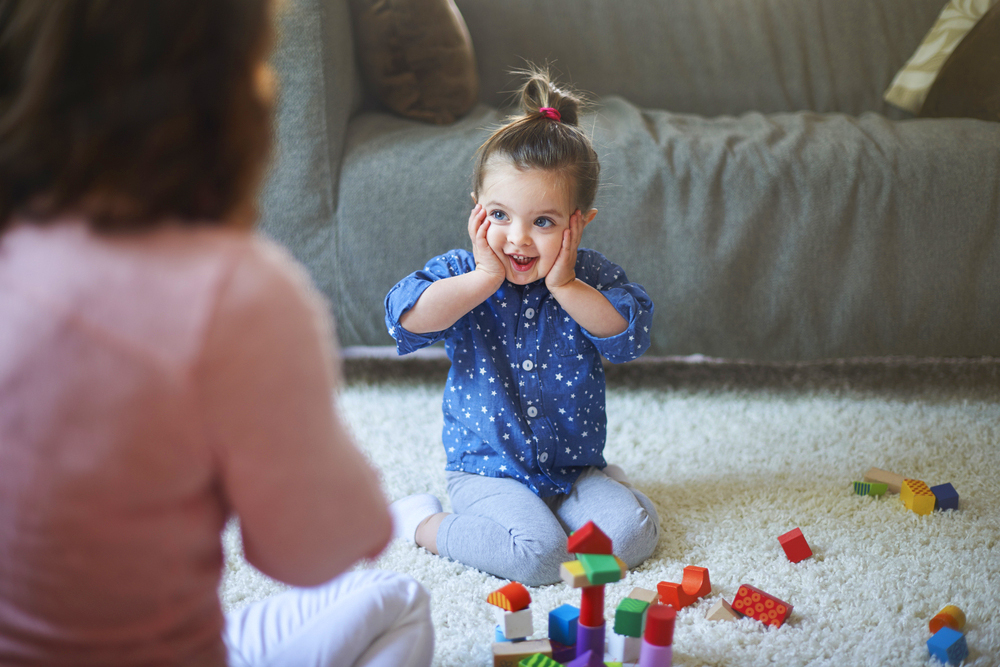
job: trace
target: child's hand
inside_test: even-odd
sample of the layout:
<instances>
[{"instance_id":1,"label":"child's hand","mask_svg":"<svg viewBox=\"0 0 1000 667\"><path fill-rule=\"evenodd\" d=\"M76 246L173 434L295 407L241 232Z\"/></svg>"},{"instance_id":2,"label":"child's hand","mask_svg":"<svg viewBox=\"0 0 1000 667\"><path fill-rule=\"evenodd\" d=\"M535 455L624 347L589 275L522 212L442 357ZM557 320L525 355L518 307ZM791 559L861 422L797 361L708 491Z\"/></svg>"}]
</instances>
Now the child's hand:
<instances>
[{"instance_id":1,"label":"child's hand","mask_svg":"<svg viewBox=\"0 0 1000 667\"><path fill-rule=\"evenodd\" d=\"M577 253L583 230L582 213L578 210L571 215L568 228L563 232L562 245L553 265L546 276L545 280L546 286L551 292L575 280L575 267L577 259Z\"/></svg>"},{"instance_id":2,"label":"child's hand","mask_svg":"<svg viewBox=\"0 0 1000 667\"><path fill-rule=\"evenodd\" d=\"M506 277L505 267L490 245L487 240L487 233L491 224L486 219L486 210L478 203L470 214L468 229L472 244L477 271L482 271L497 280L499 285Z\"/></svg>"}]
</instances>

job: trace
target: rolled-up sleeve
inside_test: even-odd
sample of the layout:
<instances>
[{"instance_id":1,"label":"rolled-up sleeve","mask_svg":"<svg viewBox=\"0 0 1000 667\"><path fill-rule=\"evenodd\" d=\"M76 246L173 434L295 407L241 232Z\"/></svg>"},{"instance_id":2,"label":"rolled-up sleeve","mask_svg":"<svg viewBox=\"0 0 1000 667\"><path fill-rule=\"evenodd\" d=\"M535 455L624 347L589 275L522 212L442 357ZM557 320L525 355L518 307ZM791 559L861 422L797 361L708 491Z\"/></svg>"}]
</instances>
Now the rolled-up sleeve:
<instances>
[{"instance_id":1,"label":"rolled-up sleeve","mask_svg":"<svg viewBox=\"0 0 1000 667\"><path fill-rule=\"evenodd\" d=\"M601 292L628 323L627 329L621 333L610 337L597 337L584 330L584 334L595 346L601 355L613 363L623 363L640 357L650 346L650 333L654 304L645 289L637 283L629 282L624 270L595 251L588 251L578 264L578 275Z\"/></svg>"},{"instance_id":2,"label":"rolled-up sleeve","mask_svg":"<svg viewBox=\"0 0 1000 667\"><path fill-rule=\"evenodd\" d=\"M475 268L473 259L470 264L471 252L458 250L430 259L423 269L410 274L394 286L385 297L385 322L389 334L395 341L398 355L404 355L435 343L444 338L447 330L420 334L408 331L401 325L400 320L416 303L425 290L434 282L441 279L463 274Z\"/></svg>"}]
</instances>

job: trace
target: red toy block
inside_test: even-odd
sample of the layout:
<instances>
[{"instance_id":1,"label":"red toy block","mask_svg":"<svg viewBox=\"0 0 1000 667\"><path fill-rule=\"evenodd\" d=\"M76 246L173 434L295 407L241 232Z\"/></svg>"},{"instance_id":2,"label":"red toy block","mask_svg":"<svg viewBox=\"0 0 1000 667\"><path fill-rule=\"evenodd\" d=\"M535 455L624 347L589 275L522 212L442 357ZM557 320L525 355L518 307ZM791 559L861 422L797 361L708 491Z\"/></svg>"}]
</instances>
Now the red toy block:
<instances>
[{"instance_id":1,"label":"red toy block","mask_svg":"<svg viewBox=\"0 0 1000 667\"><path fill-rule=\"evenodd\" d=\"M530 594L526 588L521 584L517 582L512 582L489 594L487 602L509 612L516 612L525 609L530 605L531 599Z\"/></svg>"},{"instance_id":2,"label":"red toy block","mask_svg":"<svg viewBox=\"0 0 1000 667\"><path fill-rule=\"evenodd\" d=\"M778 539L788 558L793 563L797 563L812 556L812 552L800 528L794 528L794 529L778 537Z\"/></svg>"},{"instance_id":3,"label":"red toy block","mask_svg":"<svg viewBox=\"0 0 1000 667\"><path fill-rule=\"evenodd\" d=\"M672 645L676 615L676 610L673 606L661 605L653 605L648 608L644 636L645 641L655 646L668 646Z\"/></svg>"},{"instance_id":4,"label":"red toy block","mask_svg":"<svg viewBox=\"0 0 1000 667\"><path fill-rule=\"evenodd\" d=\"M605 602L604 589L604 585L597 585L581 588L581 598L580 613L578 622L589 627L598 627L604 624L604 608Z\"/></svg>"},{"instance_id":5,"label":"red toy block","mask_svg":"<svg viewBox=\"0 0 1000 667\"><path fill-rule=\"evenodd\" d=\"M597 554L612 555L612 540L598 528L594 522L590 521L578 530L574 532L569 536L567 544L567 551L572 554Z\"/></svg>"},{"instance_id":6,"label":"red toy block","mask_svg":"<svg viewBox=\"0 0 1000 667\"><path fill-rule=\"evenodd\" d=\"M711 586L708 568L694 566L686 566L684 570L682 583L659 582L657 588L661 604L672 606L678 610L690 605L698 599L707 595L711 592Z\"/></svg>"},{"instance_id":7,"label":"red toy block","mask_svg":"<svg viewBox=\"0 0 1000 667\"><path fill-rule=\"evenodd\" d=\"M741 614L758 620L769 625L780 627L791 613L793 606L779 599L752 586L744 584L740 586L737 594L731 606L736 611Z\"/></svg>"}]
</instances>

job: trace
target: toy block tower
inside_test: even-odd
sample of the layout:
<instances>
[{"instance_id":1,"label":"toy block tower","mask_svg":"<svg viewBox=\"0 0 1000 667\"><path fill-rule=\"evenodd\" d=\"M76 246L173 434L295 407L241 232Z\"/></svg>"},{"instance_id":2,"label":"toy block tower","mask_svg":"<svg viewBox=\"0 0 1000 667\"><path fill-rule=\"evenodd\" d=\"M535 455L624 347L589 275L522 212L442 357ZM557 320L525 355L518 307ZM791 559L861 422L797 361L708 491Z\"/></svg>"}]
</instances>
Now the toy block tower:
<instances>
[{"instance_id":1,"label":"toy block tower","mask_svg":"<svg viewBox=\"0 0 1000 667\"><path fill-rule=\"evenodd\" d=\"M711 586L708 569L703 567L693 566L686 566L681 584L663 581L658 583L657 588L659 595L659 599L662 604L672 606L675 610L679 610L694 603L698 599L707 595L711 592Z\"/></svg>"},{"instance_id":2,"label":"toy block tower","mask_svg":"<svg viewBox=\"0 0 1000 667\"><path fill-rule=\"evenodd\" d=\"M625 564L612 554L612 541L591 521L584 526L570 535L567 542L568 551L576 555L578 560L562 564L561 577L572 587L581 589L581 602L577 621L576 658L571 664L580 663L586 653L590 652L589 667L598 667L602 665L605 651L606 627L604 616L604 585L620 580L626 572Z\"/></svg>"},{"instance_id":3,"label":"toy block tower","mask_svg":"<svg viewBox=\"0 0 1000 667\"><path fill-rule=\"evenodd\" d=\"M935 657L943 663L950 665L960 665L968 655L968 649L965 637L962 633L947 627L941 627L927 642L928 650L931 656Z\"/></svg>"},{"instance_id":4,"label":"toy block tower","mask_svg":"<svg viewBox=\"0 0 1000 667\"><path fill-rule=\"evenodd\" d=\"M802 532L798 527L778 537L779 542L789 560L793 563L797 563L812 556L812 551Z\"/></svg>"},{"instance_id":5,"label":"toy block tower","mask_svg":"<svg viewBox=\"0 0 1000 667\"><path fill-rule=\"evenodd\" d=\"M517 582L512 582L489 594L487 602L496 607L497 633L497 641L509 641L525 639L534 632L532 617L530 606L531 599L530 594L524 586Z\"/></svg>"}]
</instances>

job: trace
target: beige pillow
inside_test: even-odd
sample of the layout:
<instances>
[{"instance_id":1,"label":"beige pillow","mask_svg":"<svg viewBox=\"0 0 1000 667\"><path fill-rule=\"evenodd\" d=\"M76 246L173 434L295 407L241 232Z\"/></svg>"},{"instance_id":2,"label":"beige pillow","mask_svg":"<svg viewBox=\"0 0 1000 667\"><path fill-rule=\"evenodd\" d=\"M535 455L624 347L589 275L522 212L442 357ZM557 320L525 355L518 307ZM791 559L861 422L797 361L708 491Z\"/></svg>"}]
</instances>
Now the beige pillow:
<instances>
[{"instance_id":1,"label":"beige pillow","mask_svg":"<svg viewBox=\"0 0 1000 667\"><path fill-rule=\"evenodd\" d=\"M995 4L968 33L942 67L928 93L920 112L920 117L961 117L1000 122L1000 4Z\"/></svg>"},{"instance_id":2,"label":"beige pillow","mask_svg":"<svg viewBox=\"0 0 1000 667\"><path fill-rule=\"evenodd\" d=\"M471 39L466 24L453 0L350 0L357 53L366 86L382 104L395 113L411 118L441 124L452 122L466 113L474 106L478 97L478 77Z\"/></svg>"},{"instance_id":3,"label":"beige pillow","mask_svg":"<svg viewBox=\"0 0 1000 667\"><path fill-rule=\"evenodd\" d=\"M976 23L999 0L950 0L945 7L917 50L903 68L898 72L884 95L885 101L915 114L919 113L929 90L934 82L940 69L951 54Z\"/></svg>"}]
</instances>

